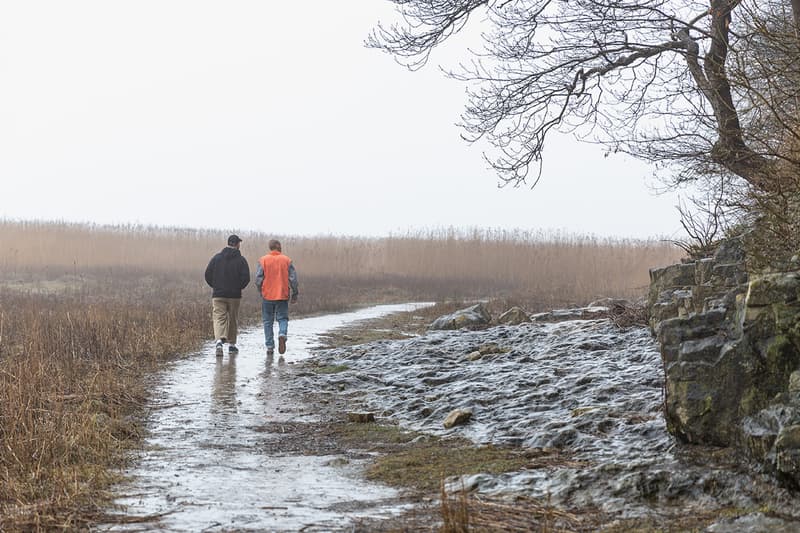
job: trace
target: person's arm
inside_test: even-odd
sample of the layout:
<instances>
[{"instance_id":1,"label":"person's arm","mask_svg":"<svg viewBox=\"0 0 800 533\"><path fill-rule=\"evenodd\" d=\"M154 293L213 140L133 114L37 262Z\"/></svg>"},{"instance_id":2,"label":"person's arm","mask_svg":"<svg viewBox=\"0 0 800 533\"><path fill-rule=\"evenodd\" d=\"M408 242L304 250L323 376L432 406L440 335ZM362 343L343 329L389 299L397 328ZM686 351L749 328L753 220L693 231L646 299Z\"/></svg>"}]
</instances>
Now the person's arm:
<instances>
[{"instance_id":1,"label":"person's arm","mask_svg":"<svg viewBox=\"0 0 800 533\"><path fill-rule=\"evenodd\" d=\"M245 258L242 256L242 268L240 274L240 288L243 289L249 284L250 280L250 276L249 265Z\"/></svg>"},{"instance_id":2,"label":"person's arm","mask_svg":"<svg viewBox=\"0 0 800 533\"><path fill-rule=\"evenodd\" d=\"M256 272L255 280L256 286L260 294L262 291L262 287L264 279L264 272L261 263L259 262Z\"/></svg>"},{"instance_id":3,"label":"person's arm","mask_svg":"<svg viewBox=\"0 0 800 533\"><path fill-rule=\"evenodd\" d=\"M205 271L205 280L207 284L213 288L213 275L214 263L215 255L209 262L207 267Z\"/></svg>"},{"instance_id":4,"label":"person's arm","mask_svg":"<svg viewBox=\"0 0 800 533\"><path fill-rule=\"evenodd\" d=\"M297 274L295 269L293 263L290 263L288 275L291 292L291 299L293 302L297 300L299 293Z\"/></svg>"}]
</instances>

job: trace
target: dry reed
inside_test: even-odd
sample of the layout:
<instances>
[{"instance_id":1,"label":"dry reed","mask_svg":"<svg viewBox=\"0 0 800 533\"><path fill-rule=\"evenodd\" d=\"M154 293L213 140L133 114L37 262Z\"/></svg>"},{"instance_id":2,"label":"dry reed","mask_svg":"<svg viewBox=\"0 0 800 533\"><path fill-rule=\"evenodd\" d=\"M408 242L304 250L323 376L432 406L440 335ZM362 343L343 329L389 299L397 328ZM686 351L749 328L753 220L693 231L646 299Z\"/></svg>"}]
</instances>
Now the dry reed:
<instances>
[{"instance_id":1,"label":"dry reed","mask_svg":"<svg viewBox=\"0 0 800 533\"><path fill-rule=\"evenodd\" d=\"M0 353L0 530L74 528L83 526L95 519L109 501L105 489L119 477L115 474L123 464L127 447L139 438L139 425L135 417L146 397L144 377L161 361L195 347L207 328L207 306L135 305L123 300L92 301L75 294L36 294L2 291L0 297L4 329Z\"/></svg>"},{"instance_id":2,"label":"dry reed","mask_svg":"<svg viewBox=\"0 0 800 533\"><path fill-rule=\"evenodd\" d=\"M456 231L452 229L423 231L383 238L277 236L283 243L284 251L294 259L305 293L313 299L316 295L309 286L328 287L333 284L348 284L353 291L381 289L390 299L415 293L434 299L493 297L513 297L545 306L586 303L599 297L612 296L629 298L643 295L649 282L648 268L675 263L682 252L669 243L657 240L610 239L553 232L532 232L493 230ZM101 275L113 281L137 273L180 275L204 288L201 271L211 255L223 247L227 231L129 226L97 226L65 223L0 221L0 266L5 278L27 278L32 274L49 279L68 276L79 279L88 275ZM241 249L254 271L258 257L266 253L268 240L274 236L262 233L238 232L245 239Z\"/></svg>"},{"instance_id":3,"label":"dry reed","mask_svg":"<svg viewBox=\"0 0 800 533\"><path fill-rule=\"evenodd\" d=\"M555 506L546 501L541 501L534 498L518 497L512 501L473 495L463 491L448 493L442 485L440 504L442 512L442 533L485 533L498 531L511 532L540 532L545 533L595 531L600 530L605 518L596 508L585 508L578 511L569 511Z\"/></svg>"}]
</instances>

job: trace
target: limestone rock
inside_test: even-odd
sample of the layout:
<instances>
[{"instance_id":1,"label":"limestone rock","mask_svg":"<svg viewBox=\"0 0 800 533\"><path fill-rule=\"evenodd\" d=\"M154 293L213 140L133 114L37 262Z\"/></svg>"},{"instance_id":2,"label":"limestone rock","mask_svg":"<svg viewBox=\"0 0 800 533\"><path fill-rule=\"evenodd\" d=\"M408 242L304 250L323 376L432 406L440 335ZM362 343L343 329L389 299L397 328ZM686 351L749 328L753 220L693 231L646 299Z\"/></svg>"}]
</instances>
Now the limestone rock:
<instances>
[{"instance_id":1,"label":"limestone rock","mask_svg":"<svg viewBox=\"0 0 800 533\"><path fill-rule=\"evenodd\" d=\"M374 413L370 412L347 412L346 415L349 422L358 423L368 423L375 422L375 417Z\"/></svg>"},{"instance_id":2,"label":"limestone rock","mask_svg":"<svg viewBox=\"0 0 800 533\"><path fill-rule=\"evenodd\" d=\"M512 307L500 315L497 320L498 324L517 325L527 322L530 322L530 317L524 310L519 307Z\"/></svg>"},{"instance_id":3,"label":"limestone rock","mask_svg":"<svg viewBox=\"0 0 800 533\"><path fill-rule=\"evenodd\" d=\"M657 336L665 369L666 417L668 430L683 441L735 447L786 483L800 488L800 271L761 273L751 276L747 273L740 238L719 245L714 258L652 270L649 305L651 331Z\"/></svg>"},{"instance_id":4,"label":"limestone rock","mask_svg":"<svg viewBox=\"0 0 800 533\"><path fill-rule=\"evenodd\" d=\"M746 299L746 305L749 307L757 307L771 305L777 303L787 303L796 302L800 294L800 273L796 272L782 273L768 274L756 277L750 281L748 288Z\"/></svg>"},{"instance_id":5,"label":"limestone rock","mask_svg":"<svg viewBox=\"0 0 800 533\"><path fill-rule=\"evenodd\" d=\"M778 435L775 444L775 466L778 472L793 481L796 486L800 480L800 425L785 426Z\"/></svg>"},{"instance_id":6,"label":"limestone rock","mask_svg":"<svg viewBox=\"0 0 800 533\"><path fill-rule=\"evenodd\" d=\"M470 352L467 356L467 360L474 361L480 359L487 355L493 354L504 353L508 351L496 343L492 342L493 343L486 343L481 345L476 349Z\"/></svg>"},{"instance_id":7,"label":"limestone rock","mask_svg":"<svg viewBox=\"0 0 800 533\"><path fill-rule=\"evenodd\" d=\"M661 294L665 291L673 290L677 288L689 288L695 284L695 280L696 270L695 263L689 263L687 264L678 264L656 269L650 269L650 279L649 304L652 305L659 299Z\"/></svg>"},{"instance_id":8,"label":"limestone rock","mask_svg":"<svg viewBox=\"0 0 800 533\"><path fill-rule=\"evenodd\" d=\"M432 330L455 330L467 327L478 327L488 325L491 321L491 315L481 302L475 305L438 318L428 327Z\"/></svg>"},{"instance_id":9,"label":"limestone rock","mask_svg":"<svg viewBox=\"0 0 800 533\"><path fill-rule=\"evenodd\" d=\"M467 423L471 418L473 414L471 410L465 409L457 409L450 412L444 421L443 424L446 429L449 429L457 425L462 425Z\"/></svg>"},{"instance_id":10,"label":"limestone rock","mask_svg":"<svg viewBox=\"0 0 800 533\"><path fill-rule=\"evenodd\" d=\"M504 350L496 343L486 343L481 345L478 349L481 355L486 355L496 353L500 353Z\"/></svg>"},{"instance_id":11,"label":"limestone rock","mask_svg":"<svg viewBox=\"0 0 800 533\"><path fill-rule=\"evenodd\" d=\"M467 355L467 359L470 361L480 360L483 356L483 354L478 350L474 350L476 351L473 351Z\"/></svg>"},{"instance_id":12,"label":"limestone rock","mask_svg":"<svg viewBox=\"0 0 800 533\"><path fill-rule=\"evenodd\" d=\"M790 374L788 390L791 393L797 394L800 393L800 371L795 371Z\"/></svg>"},{"instance_id":13,"label":"limestone rock","mask_svg":"<svg viewBox=\"0 0 800 533\"><path fill-rule=\"evenodd\" d=\"M724 240L720 243L714 255L714 262L720 264L743 263L745 259L745 253L743 243L743 237L733 237Z\"/></svg>"},{"instance_id":14,"label":"limestone rock","mask_svg":"<svg viewBox=\"0 0 800 533\"><path fill-rule=\"evenodd\" d=\"M617 314L623 312L634 305L630 300L606 297L596 300L590 303L587 307L604 307L613 314Z\"/></svg>"}]
</instances>

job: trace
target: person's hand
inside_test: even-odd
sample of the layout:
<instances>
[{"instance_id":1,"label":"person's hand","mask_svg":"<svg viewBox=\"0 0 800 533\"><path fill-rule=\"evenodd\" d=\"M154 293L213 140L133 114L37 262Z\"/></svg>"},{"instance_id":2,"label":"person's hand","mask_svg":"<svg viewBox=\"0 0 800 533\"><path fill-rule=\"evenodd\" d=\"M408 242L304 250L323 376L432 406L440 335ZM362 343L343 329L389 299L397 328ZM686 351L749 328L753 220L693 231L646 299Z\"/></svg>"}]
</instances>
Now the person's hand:
<instances>
[{"instance_id":1,"label":"person's hand","mask_svg":"<svg viewBox=\"0 0 800 533\"><path fill-rule=\"evenodd\" d=\"M293 304L297 302L297 298L298 298L297 294L292 294L290 302Z\"/></svg>"}]
</instances>

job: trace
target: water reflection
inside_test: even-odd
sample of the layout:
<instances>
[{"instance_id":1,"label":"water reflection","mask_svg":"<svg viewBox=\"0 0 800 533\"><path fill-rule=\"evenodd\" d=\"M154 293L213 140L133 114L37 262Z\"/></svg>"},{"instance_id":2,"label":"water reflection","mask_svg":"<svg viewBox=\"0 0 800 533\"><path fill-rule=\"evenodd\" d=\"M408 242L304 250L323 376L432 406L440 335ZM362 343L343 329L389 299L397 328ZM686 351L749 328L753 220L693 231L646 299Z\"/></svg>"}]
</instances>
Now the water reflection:
<instances>
[{"instance_id":1,"label":"water reflection","mask_svg":"<svg viewBox=\"0 0 800 533\"><path fill-rule=\"evenodd\" d=\"M231 355L227 359L217 358L216 363L212 394L215 406L227 409L235 409L237 405L236 394L236 355Z\"/></svg>"}]
</instances>

